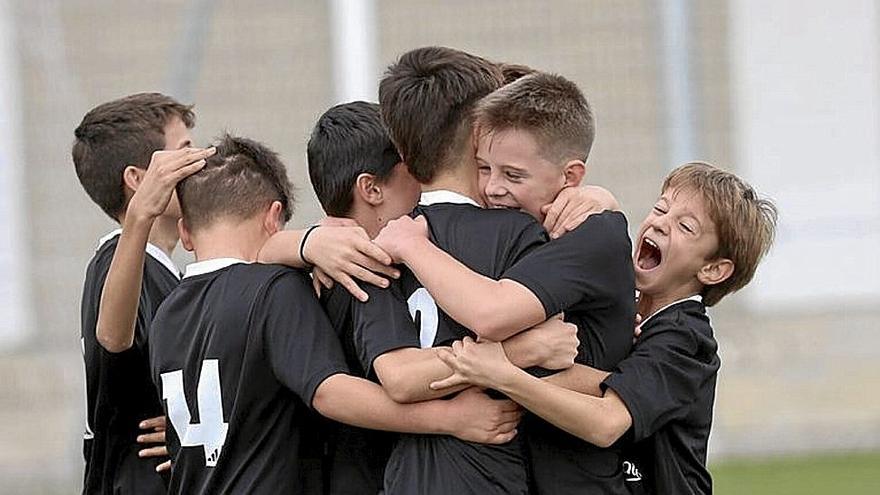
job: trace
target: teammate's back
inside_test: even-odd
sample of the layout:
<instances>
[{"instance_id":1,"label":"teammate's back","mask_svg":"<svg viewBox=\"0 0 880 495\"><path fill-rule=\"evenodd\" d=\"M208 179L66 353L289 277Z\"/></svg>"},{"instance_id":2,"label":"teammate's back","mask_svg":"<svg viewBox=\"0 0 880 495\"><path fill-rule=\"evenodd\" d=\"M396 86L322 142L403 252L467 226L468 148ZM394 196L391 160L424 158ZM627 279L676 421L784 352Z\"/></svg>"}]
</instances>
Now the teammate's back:
<instances>
[{"instance_id":1,"label":"teammate's back","mask_svg":"<svg viewBox=\"0 0 880 495\"><path fill-rule=\"evenodd\" d=\"M303 491L298 462L302 421L317 386L331 373L344 371L344 367L312 366L313 353L338 350L319 341L334 337L315 322L324 315L311 293L307 275L278 265L247 264L230 259L208 261L189 265L185 279L160 308L151 331L151 359L154 382L161 384L172 429L167 440L174 460L171 493L273 493L285 488Z\"/></svg>"}]
</instances>

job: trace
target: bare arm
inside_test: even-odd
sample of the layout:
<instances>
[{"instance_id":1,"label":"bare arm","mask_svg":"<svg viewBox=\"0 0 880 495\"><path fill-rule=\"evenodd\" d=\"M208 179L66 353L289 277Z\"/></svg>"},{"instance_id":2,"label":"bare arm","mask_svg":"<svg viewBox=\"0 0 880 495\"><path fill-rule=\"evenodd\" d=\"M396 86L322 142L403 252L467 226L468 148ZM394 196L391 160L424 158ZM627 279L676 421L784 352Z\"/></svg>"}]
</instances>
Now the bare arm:
<instances>
[{"instance_id":1,"label":"bare arm","mask_svg":"<svg viewBox=\"0 0 880 495\"><path fill-rule=\"evenodd\" d=\"M470 382L501 391L526 408L562 429L600 447L610 446L632 426L632 419L626 406L613 390L609 390L600 398L566 389L544 380L538 379L513 366L506 358L502 349L495 343L476 343L469 339L453 344L452 350L439 351L439 357L458 373L467 377Z\"/></svg>"},{"instance_id":2,"label":"bare arm","mask_svg":"<svg viewBox=\"0 0 880 495\"><path fill-rule=\"evenodd\" d=\"M396 260L406 264L430 293L441 308L454 319L483 338L496 341L501 341L546 319L543 306L537 296L517 282L504 279L497 281L474 272L431 243L427 236L427 225L423 216L414 220L406 216L390 222L374 241Z\"/></svg>"},{"instance_id":3,"label":"bare arm","mask_svg":"<svg viewBox=\"0 0 880 495\"><path fill-rule=\"evenodd\" d=\"M311 232L302 246L303 238L308 229L281 231L273 235L264 245L258 254L258 262L283 264L297 268L306 268L312 265L319 267L324 273L343 286L360 301L367 301L367 294L356 283L356 279L381 287L388 287L388 280L378 274L393 278L399 277L399 271L390 266L391 258L370 240L364 229L355 224L342 226L320 226Z\"/></svg>"},{"instance_id":4,"label":"bare arm","mask_svg":"<svg viewBox=\"0 0 880 495\"><path fill-rule=\"evenodd\" d=\"M386 391L394 400L404 403L423 401L445 396L469 387L469 383L463 379L456 380L457 375L436 355L442 347L426 349L406 348L385 353L374 360L373 366ZM502 347L511 363L515 366L522 368L538 366L548 369L563 369L571 367L577 354L578 343L576 326L564 322L559 318L553 318L502 343ZM431 384L438 381L446 381L446 386L441 389L432 388Z\"/></svg>"},{"instance_id":5,"label":"bare arm","mask_svg":"<svg viewBox=\"0 0 880 495\"><path fill-rule=\"evenodd\" d=\"M493 400L475 390L466 391L450 401L439 400L423 402L416 404L401 404L393 400L377 384L347 375L337 374L328 378L317 388L312 403L313 407L322 414L337 421L365 428L408 433L447 434L469 441L485 443L507 443L517 434L515 428L521 416L518 405L506 400Z\"/></svg>"},{"instance_id":6,"label":"bare arm","mask_svg":"<svg viewBox=\"0 0 880 495\"><path fill-rule=\"evenodd\" d=\"M180 180L201 169L205 164L205 159L214 153L214 148L204 149L186 148L179 150L154 152L151 162L127 208L122 230L102 292L95 337L100 345L110 352L118 353L129 349L133 344L143 273L145 250L154 220L165 211L175 186Z\"/></svg>"}]
</instances>

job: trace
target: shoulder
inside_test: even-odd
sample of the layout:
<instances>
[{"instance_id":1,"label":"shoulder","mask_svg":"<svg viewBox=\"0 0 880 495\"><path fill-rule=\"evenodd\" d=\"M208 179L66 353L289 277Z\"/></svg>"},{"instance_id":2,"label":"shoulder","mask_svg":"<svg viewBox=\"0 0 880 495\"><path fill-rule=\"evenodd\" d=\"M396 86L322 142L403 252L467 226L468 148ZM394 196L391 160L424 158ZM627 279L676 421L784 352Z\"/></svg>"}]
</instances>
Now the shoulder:
<instances>
[{"instance_id":1,"label":"shoulder","mask_svg":"<svg viewBox=\"0 0 880 495\"><path fill-rule=\"evenodd\" d=\"M606 210L600 213L591 215L580 225L560 239L564 239L569 236L580 241L590 240L595 241L611 249L617 249L623 246L631 247L631 241L629 237L628 224L627 220L622 212Z\"/></svg>"},{"instance_id":2,"label":"shoulder","mask_svg":"<svg viewBox=\"0 0 880 495\"><path fill-rule=\"evenodd\" d=\"M429 206L418 206L414 212L415 216L421 214L426 216L430 224L432 220L436 222L443 222L449 219L454 219L456 223L468 228L479 229L482 225L491 224L497 228L504 228L515 230L538 229L543 230L540 224L531 216L518 210L498 208L482 208L467 204L438 204ZM462 222L458 220L467 220Z\"/></svg>"},{"instance_id":3,"label":"shoulder","mask_svg":"<svg viewBox=\"0 0 880 495\"><path fill-rule=\"evenodd\" d=\"M88 267L88 271L96 274L108 272L117 246L119 237L118 235L108 240L99 246L91 259Z\"/></svg>"},{"instance_id":4,"label":"shoulder","mask_svg":"<svg viewBox=\"0 0 880 495\"><path fill-rule=\"evenodd\" d=\"M701 347L707 346L713 350L717 349L717 345L712 327L704 305L700 302L688 300L674 305L653 316L642 325L642 335L638 342L647 342L659 338L664 340L673 339L684 341Z\"/></svg>"}]
</instances>

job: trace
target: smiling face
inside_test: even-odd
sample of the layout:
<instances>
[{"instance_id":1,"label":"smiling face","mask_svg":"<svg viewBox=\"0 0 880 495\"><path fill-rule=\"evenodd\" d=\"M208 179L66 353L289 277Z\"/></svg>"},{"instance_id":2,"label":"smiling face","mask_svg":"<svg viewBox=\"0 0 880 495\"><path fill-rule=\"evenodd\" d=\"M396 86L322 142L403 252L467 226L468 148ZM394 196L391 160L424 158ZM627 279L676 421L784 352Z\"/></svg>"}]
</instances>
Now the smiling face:
<instances>
[{"instance_id":1,"label":"smiling face","mask_svg":"<svg viewBox=\"0 0 880 495\"><path fill-rule=\"evenodd\" d=\"M637 247L633 257L637 288L645 295L670 302L701 293L705 280L704 272L713 265L713 260L718 248L718 239L715 225L709 216L704 200L698 192L691 190L669 188L663 192L639 228Z\"/></svg>"},{"instance_id":2,"label":"smiling face","mask_svg":"<svg viewBox=\"0 0 880 495\"><path fill-rule=\"evenodd\" d=\"M503 207L520 209L542 222L544 217L540 210L542 206L552 202L558 194L567 184L564 168L549 161L541 155L538 143L531 133L522 130L510 129L483 134L478 138L477 161L480 177L480 190L484 192L487 205L491 207Z\"/></svg>"}]
</instances>

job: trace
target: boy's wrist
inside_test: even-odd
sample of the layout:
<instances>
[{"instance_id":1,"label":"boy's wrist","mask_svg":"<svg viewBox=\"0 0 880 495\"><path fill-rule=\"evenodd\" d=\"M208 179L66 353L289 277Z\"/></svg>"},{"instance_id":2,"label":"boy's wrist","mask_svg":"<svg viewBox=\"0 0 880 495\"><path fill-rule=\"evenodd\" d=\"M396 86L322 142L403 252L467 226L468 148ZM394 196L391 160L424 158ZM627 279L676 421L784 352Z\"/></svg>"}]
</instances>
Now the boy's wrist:
<instances>
[{"instance_id":1,"label":"boy's wrist","mask_svg":"<svg viewBox=\"0 0 880 495\"><path fill-rule=\"evenodd\" d=\"M431 242L429 239L421 237L409 237L403 239L397 249L399 257L399 261L405 264L414 259L418 252L423 252L426 248L430 247Z\"/></svg>"}]
</instances>

